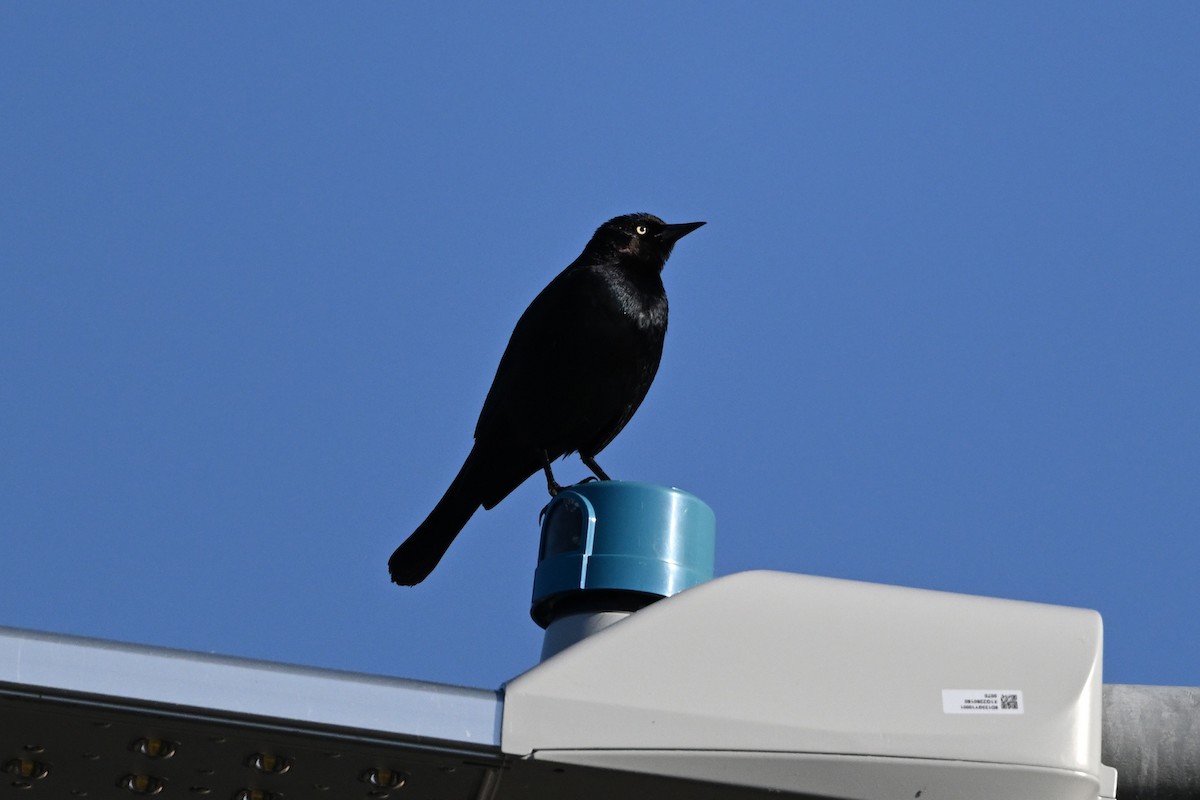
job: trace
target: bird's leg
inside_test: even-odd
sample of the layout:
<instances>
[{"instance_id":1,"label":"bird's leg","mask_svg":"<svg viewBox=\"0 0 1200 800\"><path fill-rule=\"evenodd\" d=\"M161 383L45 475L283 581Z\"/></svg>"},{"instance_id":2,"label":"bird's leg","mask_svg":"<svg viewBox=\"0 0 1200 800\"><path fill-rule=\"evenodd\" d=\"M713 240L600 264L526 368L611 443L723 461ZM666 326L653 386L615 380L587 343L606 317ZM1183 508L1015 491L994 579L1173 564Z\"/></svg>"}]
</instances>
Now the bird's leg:
<instances>
[{"instance_id":1,"label":"bird's leg","mask_svg":"<svg viewBox=\"0 0 1200 800\"><path fill-rule=\"evenodd\" d=\"M592 471L597 478L604 481L612 480L596 462L593 456L584 455L581 452L580 457L581 461Z\"/></svg>"},{"instance_id":2,"label":"bird's leg","mask_svg":"<svg viewBox=\"0 0 1200 800\"><path fill-rule=\"evenodd\" d=\"M543 468L546 476L548 491L552 498L560 492L562 488L555 480L552 472L550 460L547 453L544 449L542 452L543 458Z\"/></svg>"}]
</instances>

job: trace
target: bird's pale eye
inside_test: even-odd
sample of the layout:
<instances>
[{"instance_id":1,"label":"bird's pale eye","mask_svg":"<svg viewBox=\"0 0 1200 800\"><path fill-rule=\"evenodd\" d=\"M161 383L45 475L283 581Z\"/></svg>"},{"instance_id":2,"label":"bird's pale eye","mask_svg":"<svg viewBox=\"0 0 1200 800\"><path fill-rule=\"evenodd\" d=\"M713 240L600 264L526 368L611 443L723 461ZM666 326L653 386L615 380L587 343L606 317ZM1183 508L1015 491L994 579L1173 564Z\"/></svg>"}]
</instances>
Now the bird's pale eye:
<instances>
[{"instance_id":1,"label":"bird's pale eye","mask_svg":"<svg viewBox=\"0 0 1200 800\"><path fill-rule=\"evenodd\" d=\"M639 225L634 229L638 235L645 235L648 230L647 226L643 225Z\"/></svg>"}]
</instances>

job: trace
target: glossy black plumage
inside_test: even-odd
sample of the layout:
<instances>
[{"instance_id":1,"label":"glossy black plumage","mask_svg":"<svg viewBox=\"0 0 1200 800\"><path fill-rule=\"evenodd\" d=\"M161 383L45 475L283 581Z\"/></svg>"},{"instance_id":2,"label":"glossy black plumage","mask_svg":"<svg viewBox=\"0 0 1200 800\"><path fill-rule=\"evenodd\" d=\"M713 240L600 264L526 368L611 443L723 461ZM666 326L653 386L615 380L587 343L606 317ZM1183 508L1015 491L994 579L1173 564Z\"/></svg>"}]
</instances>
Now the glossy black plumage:
<instances>
[{"instance_id":1,"label":"glossy black plumage","mask_svg":"<svg viewBox=\"0 0 1200 800\"><path fill-rule=\"evenodd\" d=\"M498 368L475 429L475 443L462 468L429 516L393 554L388 565L394 583L413 586L428 576L477 507L492 508L538 470L544 470L551 493L557 490L549 462L575 451L598 478L607 479L594 458L622 430L645 397L659 366L669 311L660 273L676 241L705 223L669 225L651 214L632 214L614 218L599 227L579 257L542 290L519 319Z\"/></svg>"}]
</instances>

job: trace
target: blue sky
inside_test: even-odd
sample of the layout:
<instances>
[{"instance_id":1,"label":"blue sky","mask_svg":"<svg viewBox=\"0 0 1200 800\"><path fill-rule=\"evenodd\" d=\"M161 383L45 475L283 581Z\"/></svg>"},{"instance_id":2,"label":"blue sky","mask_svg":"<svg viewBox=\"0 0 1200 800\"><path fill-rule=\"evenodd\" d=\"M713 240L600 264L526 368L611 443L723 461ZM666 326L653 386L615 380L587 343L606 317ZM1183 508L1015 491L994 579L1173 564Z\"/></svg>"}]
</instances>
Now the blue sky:
<instances>
[{"instance_id":1,"label":"blue sky","mask_svg":"<svg viewBox=\"0 0 1200 800\"><path fill-rule=\"evenodd\" d=\"M536 662L542 633L527 617L544 484L532 479L495 510L476 515L431 579L413 590L389 585L386 558L438 499L469 449L476 416L515 319L606 218L633 210L710 223L679 244L665 274L672 312L662 368L643 408L598 461L615 477L679 486L705 499L718 515L717 574L764 568L1094 608L1105 617L1107 682L1200 684L1200 421L1200 6L1186 3L955 3L567 4L44 3L5 4L0 28L0 540L6 552L0 624L493 688ZM587 471L574 459L558 467L560 480L579 480Z\"/></svg>"}]
</instances>

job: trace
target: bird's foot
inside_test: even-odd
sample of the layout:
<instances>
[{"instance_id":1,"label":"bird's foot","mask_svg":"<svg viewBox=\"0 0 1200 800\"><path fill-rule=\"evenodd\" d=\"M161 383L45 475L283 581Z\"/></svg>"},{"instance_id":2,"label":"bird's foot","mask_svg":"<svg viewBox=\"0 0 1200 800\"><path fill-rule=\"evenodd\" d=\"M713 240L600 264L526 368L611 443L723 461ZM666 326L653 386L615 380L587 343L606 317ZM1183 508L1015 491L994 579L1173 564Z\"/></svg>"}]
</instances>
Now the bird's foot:
<instances>
[{"instance_id":1,"label":"bird's foot","mask_svg":"<svg viewBox=\"0 0 1200 800\"><path fill-rule=\"evenodd\" d=\"M592 456L585 455L581 453L580 456L581 460L592 472L599 480L607 481L611 479L598 464Z\"/></svg>"},{"instance_id":2,"label":"bird's foot","mask_svg":"<svg viewBox=\"0 0 1200 800\"><path fill-rule=\"evenodd\" d=\"M547 482L547 488L551 497L555 497L558 493L562 491L562 486L556 482L551 468L550 459L547 452L543 449L542 453L543 459L543 468Z\"/></svg>"}]
</instances>

